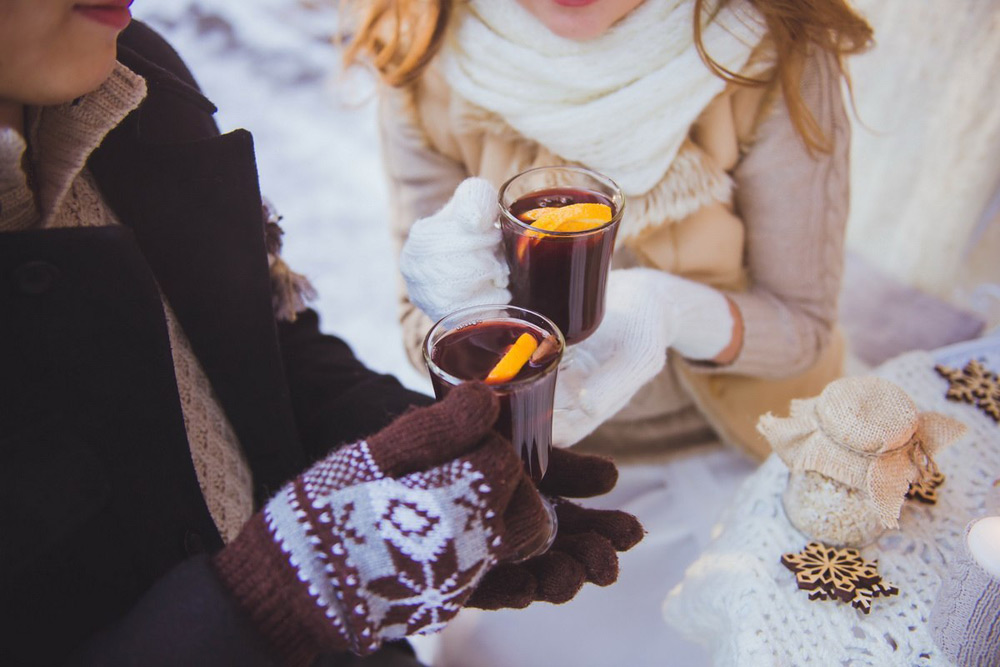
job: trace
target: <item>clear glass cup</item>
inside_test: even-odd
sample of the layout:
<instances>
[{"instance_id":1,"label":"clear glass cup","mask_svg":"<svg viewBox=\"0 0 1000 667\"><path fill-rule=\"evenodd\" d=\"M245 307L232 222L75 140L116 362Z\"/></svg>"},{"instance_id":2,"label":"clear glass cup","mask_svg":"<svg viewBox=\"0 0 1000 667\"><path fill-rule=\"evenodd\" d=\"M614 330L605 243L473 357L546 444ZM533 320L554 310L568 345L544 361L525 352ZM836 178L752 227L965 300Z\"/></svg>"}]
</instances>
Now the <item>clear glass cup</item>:
<instances>
[{"instance_id":1,"label":"clear glass cup","mask_svg":"<svg viewBox=\"0 0 1000 667\"><path fill-rule=\"evenodd\" d=\"M508 286L512 295L511 304L540 313L553 320L563 333L568 346L583 341L595 331L603 319L607 279L617 231L625 208L625 198L620 188L610 179L586 168L570 166L554 166L530 169L515 176L502 185L499 191L499 221L510 271ZM534 208L565 205L571 203L603 203L611 207L611 220L598 228L581 231L539 231L519 216Z\"/></svg>"},{"instance_id":2,"label":"clear glass cup","mask_svg":"<svg viewBox=\"0 0 1000 667\"><path fill-rule=\"evenodd\" d=\"M494 429L510 441L519 455L531 479L537 484L545 474L552 444L552 418L556 377L565 343L562 333L550 319L526 309L505 305L473 306L453 312L435 323L424 339L423 356L429 371L435 395L440 400L452 387L469 380L484 380L509 347L522 333L529 333L550 350L535 361L531 361L511 380L488 384L499 398L500 410ZM555 510L543 495L542 499L549 517L549 529L539 542L527 546L521 560L543 553L555 538L557 523Z\"/></svg>"}]
</instances>

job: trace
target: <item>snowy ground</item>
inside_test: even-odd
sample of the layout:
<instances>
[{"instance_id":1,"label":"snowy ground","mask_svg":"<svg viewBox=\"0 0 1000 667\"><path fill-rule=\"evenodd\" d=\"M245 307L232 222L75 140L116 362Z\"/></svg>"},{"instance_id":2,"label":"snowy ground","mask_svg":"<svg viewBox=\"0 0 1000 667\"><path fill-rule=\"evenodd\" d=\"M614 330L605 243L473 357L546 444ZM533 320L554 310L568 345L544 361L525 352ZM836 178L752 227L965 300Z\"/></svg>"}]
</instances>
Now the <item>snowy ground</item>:
<instances>
[{"instance_id":1,"label":"snowy ground","mask_svg":"<svg viewBox=\"0 0 1000 667\"><path fill-rule=\"evenodd\" d=\"M361 359L372 368L394 374L409 387L430 392L430 382L410 365L404 355L396 315L395 270L386 222L387 210L376 139L372 82L364 74L343 75L331 36L336 32L336 13L332 6L295 0L138 0L133 6L133 16L152 25L168 38L185 59L208 97L221 109L216 118L224 131L243 127L253 131L262 190L284 217L285 257L295 269L311 277L321 296L314 305L323 317L323 329L347 340Z\"/></svg>"}]
</instances>

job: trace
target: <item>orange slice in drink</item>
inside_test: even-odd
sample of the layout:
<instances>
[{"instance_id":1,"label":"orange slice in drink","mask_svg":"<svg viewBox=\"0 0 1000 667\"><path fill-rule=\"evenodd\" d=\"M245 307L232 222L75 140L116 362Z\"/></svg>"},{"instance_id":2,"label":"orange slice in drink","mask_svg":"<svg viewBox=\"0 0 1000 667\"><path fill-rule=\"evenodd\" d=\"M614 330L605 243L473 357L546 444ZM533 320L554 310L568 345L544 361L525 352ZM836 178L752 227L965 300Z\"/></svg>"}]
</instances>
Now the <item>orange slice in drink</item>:
<instances>
[{"instance_id":1,"label":"orange slice in drink","mask_svg":"<svg viewBox=\"0 0 1000 667\"><path fill-rule=\"evenodd\" d=\"M542 207L529 210L523 213L518 216L522 221L533 222L538 219L538 217L550 210L553 207Z\"/></svg>"},{"instance_id":2,"label":"orange slice in drink","mask_svg":"<svg viewBox=\"0 0 1000 667\"><path fill-rule=\"evenodd\" d=\"M527 362L538 347L538 341L529 333L523 333L519 337L490 372L485 380L486 384L496 384L506 382L513 379Z\"/></svg>"},{"instance_id":3,"label":"orange slice in drink","mask_svg":"<svg viewBox=\"0 0 1000 667\"><path fill-rule=\"evenodd\" d=\"M562 232L573 232L588 231L602 226L610 220L601 220L595 221L591 219L571 219L560 224L555 231Z\"/></svg>"},{"instance_id":4,"label":"orange slice in drink","mask_svg":"<svg viewBox=\"0 0 1000 667\"><path fill-rule=\"evenodd\" d=\"M543 231L583 231L601 226L611 221L611 208L605 204L591 203L577 203L565 206L541 209L542 212L537 215L532 223L533 228ZM532 214L540 209L533 209L527 213Z\"/></svg>"},{"instance_id":5,"label":"orange slice in drink","mask_svg":"<svg viewBox=\"0 0 1000 667\"><path fill-rule=\"evenodd\" d=\"M523 221L531 221L532 228L541 231L574 232L585 231L598 228L609 222L612 218L610 206L604 204L592 203L579 203L558 207L547 207L532 209L520 215ZM517 255L519 260L523 260L529 241L529 237L535 235L528 231L519 241L517 247Z\"/></svg>"},{"instance_id":6,"label":"orange slice in drink","mask_svg":"<svg viewBox=\"0 0 1000 667\"><path fill-rule=\"evenodd\" d=\"M517 241L516 247L516 251L518 262L523 261L529 245L530 245L536 240L526 235L522 235Z\"/></svg>"}]
</instances>

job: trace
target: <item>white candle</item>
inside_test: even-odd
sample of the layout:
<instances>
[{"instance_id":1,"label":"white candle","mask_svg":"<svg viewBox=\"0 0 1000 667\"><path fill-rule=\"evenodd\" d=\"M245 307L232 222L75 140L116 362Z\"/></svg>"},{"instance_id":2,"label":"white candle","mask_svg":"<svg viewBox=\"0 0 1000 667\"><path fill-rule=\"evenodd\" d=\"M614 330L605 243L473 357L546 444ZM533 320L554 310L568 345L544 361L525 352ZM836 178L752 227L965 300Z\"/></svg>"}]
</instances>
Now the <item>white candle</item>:
<instances>
[{"instance_id":1,"label":"white candle","mask_svg":"<svg viewBox=\"0 0 1000 667\"><path fill-rule=\"evenodd\" d=\"M967 536L967 543L970 555L984 570L994 577L1000 578L1000 516L989 516L976 521L969 530Z\"/></svg>"}]
</instances>

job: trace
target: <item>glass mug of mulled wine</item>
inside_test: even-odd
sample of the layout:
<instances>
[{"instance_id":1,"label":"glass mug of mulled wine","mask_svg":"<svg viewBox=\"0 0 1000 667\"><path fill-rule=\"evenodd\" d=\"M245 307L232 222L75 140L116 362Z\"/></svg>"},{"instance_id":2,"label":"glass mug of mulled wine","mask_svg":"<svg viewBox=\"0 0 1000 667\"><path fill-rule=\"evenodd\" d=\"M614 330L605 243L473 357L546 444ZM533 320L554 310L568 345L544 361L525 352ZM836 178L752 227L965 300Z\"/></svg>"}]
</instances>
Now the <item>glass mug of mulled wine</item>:
<instances>
[{"instance_id":1,"label":"glass mug of mulled wine","mask_svg":"<svg viewBox=\"0 0 1000 667\"><path fill-rule=\"evenodd\" d=\"M586 168L571 166L549 166L530 169L515 176L502 185L499 191L499 219L506 259L510 270L508 286L511 294L511 304L537 312L551 319L563 333L568 346L583 341L595 331L603 319L607 280L617 232L624 211L625 197L621 190L611 179Z\"/></svg>"},{"instance_id":2,"label":"glass mug of mulled wine","mask_svg":"<svg viewBox=\"0 0 1000 667\"><path fill-rule=\"evenodd\" d=\"M532 480L537 484L545 474L552 444L552 421L556 376L566 342L559 328L549 319L535 312L509 305L470 306L451 313L434 324L424 339L423 355L430 374L435 396L441 400L452 387L466 381L483 380L498 396L500 409L494 429L513 444ZM541 554L549 548L556 535L556 514L551 504L543 495L542 500L549 517L549 529L537 543L529 545L519 556L521 560Z\"/></svg>"}]
</instances>

